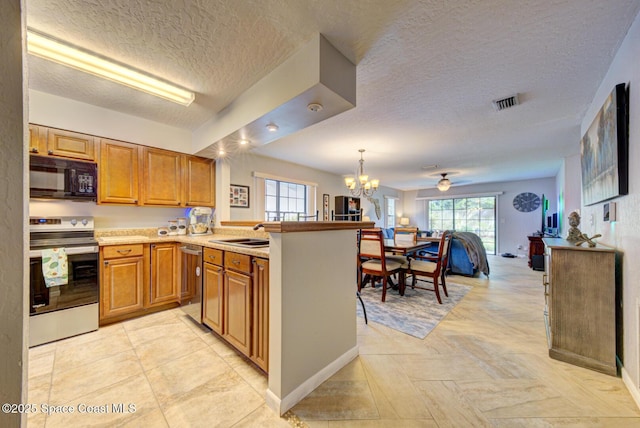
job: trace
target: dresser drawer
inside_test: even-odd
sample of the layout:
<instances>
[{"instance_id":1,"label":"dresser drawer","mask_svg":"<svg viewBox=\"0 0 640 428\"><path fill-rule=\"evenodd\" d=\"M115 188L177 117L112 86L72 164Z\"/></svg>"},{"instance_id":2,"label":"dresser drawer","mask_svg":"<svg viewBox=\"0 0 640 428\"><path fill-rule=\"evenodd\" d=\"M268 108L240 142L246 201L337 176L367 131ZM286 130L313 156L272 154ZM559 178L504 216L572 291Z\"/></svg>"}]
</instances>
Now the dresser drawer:
<instances>
[{"instance_id":1,"label":"dresser drawer","mask_svg":"<svg viewBox=\"0 0 640 428\"><path fill-rule=\"evenodd\" d=\"M130 244L128 245L123 245L107 246L103 247L103 255L105 259L120 258L124 257L141 256L143 255L143 244Z\"/></svg>"},{"instance_id":2,"label":"dresser drawer","mask_svg":"<svg viewBox=\"0 0 640 428\"><path fill-rule=\"evenodd\" d=\"M224 263L225 269L230 269L232 270L249 274L251 273L251 256L227 251L224 258Z\"/></svg>"},{"instance_id":3,"label":"dresser drawer","mask_svg":"<svg viewBox=\"0 0 640 428\"><path fill-rule=\"evenodd\" d=\"M224 265L223 252L222 250L209 248L203 248L203 261L206 262L211 263L215 265L222 266Z\"/></svg>"}]
</instances>

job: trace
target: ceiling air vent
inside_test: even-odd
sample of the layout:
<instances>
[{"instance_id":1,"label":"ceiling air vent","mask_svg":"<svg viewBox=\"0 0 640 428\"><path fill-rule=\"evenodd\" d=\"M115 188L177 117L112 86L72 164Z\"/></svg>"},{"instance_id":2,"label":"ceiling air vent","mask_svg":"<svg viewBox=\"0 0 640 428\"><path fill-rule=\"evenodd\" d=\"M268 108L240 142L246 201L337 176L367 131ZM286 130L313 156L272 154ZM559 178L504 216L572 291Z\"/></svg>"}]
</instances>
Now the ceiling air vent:
<instances>
[{"instance_id":1,"label":"ceiling air vent","mask_svg":"<svg viewBox=\"0 0 640 428\"><path fill-rule=\"evenodd\" d=\"M516 94L505 98L492 101L493 106L496 111L500 111L505 109L510 108L519 104L518 95Z\"/></svg>"}]
</instances>

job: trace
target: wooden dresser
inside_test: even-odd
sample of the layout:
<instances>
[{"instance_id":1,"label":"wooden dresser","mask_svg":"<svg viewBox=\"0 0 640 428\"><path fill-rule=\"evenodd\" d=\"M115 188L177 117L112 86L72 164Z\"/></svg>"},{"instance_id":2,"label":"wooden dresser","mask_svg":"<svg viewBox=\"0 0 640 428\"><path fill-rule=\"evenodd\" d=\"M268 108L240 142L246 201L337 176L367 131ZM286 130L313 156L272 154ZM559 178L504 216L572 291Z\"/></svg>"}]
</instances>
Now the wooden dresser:
<instances>
[{"instance_id":1,"label":"wooden dresser","mask_svg":"<svg viewBox=\"0 0 640 428\"><path fill-rule=\"evenodd\" d=\"M548 316L547 332L550 340L549 357L614 376L617 376L616 352L616 250L599 246L593 248L577 246L561 238L544 238L546 267L543 279Z\"/></svg>"}]
</instances>

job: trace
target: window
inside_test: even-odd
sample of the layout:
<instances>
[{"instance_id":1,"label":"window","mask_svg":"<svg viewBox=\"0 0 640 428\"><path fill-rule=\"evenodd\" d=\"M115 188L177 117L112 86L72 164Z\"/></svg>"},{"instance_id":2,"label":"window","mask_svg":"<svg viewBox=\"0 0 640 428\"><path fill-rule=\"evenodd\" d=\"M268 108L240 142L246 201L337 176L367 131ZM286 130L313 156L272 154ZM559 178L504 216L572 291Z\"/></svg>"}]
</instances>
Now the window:
<instances>
[{"instance_id":1,"label":"window","mask_svg":"<svg viewBox=\"0 0 640 428\"><path fill-rule=\"evenodd\" d=\"M396 208L396 198L385 197L385 228L391 228L395 227L395 222L396 214L395 216Z\"/></svg>"},{"instance_id":2,"label":"window","mask_svg":"<svg viewBox=\"0 0 640 428\"><path fill-rule=\"evenodd\" d=\"M306 213L307 209L307 185L272 179L265 179L265 220L270 221L276 220L281 221L296 221L298 218L298 213Z\"/></svg>"},{"instance_id":3,"label":"window","mask_svg":"<svg viewBox=\"0 0 640 428\"><path fill-rule=\"evenodd\" d=\"M486 250L490 254L495 254L496 250L496 196L482 197L433 200L429 201L429 229L438 231L451 230L473 232L481 238Z\"/></svg>"}]
</instances>

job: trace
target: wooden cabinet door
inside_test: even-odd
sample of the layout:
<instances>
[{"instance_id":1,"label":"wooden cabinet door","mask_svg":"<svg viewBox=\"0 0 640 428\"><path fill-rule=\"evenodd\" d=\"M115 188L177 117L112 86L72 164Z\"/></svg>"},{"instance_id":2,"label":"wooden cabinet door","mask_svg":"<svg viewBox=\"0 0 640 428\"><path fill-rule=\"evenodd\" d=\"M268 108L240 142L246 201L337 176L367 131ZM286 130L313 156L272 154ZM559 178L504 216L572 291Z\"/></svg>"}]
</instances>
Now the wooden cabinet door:
<instances>
[{"instance_id":1,"label":"wooden cabinet door","mask_svg":"<svg viewBox=\"0 0 640 428\"><path fill-rule=\"evenodd\" d=\"M151 244L151 280L149 294L148 305L151 306L180 301L180 288L178 282L178 248L176 243L163 243L161 244Z\"/></svg>"},{"instance_id":2,"label":"wooden cabinet door","mask_svg":"<svg viewBox=\"0 0 640 428\"><path fill-rule=\"evenodd\" d=\"M223 337L230 343L245 355L249 356L251 343L250 335L251 319L250 305L251 289L251 277L247 275L225 270L224 291L224 296L225 306L224 313L225 325L223 333Z\"/></svg>"},{"instance_id":3,"label":"wooden cabinet door","mask_svg":"<svg viewBox=\"0 0 640 428\"><path fill-rule=\"evenodd\" d=\"M253 280L252 289L252 306L251 310L252 322L251 354L250 357L259 367L268 373L269 337L269 260L258 258L254 258Z\"/></svg>"},{"instance_id":4,"label":"wooden cabinet door","mask_svg":"<svg viewBox=\"0 0 640 428\"><path fill-rule=\"evenodd\" d=\"M204 206L215 207L215 163L213 159L202 158L194 156L186 156L185 165L185 194L184 201L186 206Z\"/></svg>"},{"instance_id":5,"label":"wooden cabinet door","mask_svg":"<svg viewBox=\"0 0 640 428\"><path fill-rule=\"evenodd\" d=\"M181 206L182 186L182 170L181 165L183 156L179 153L160 149L145 147L143 149L143 178L141 191L142 193L142 204L146 205L177 206Z\"/></svg>"},{"instance_id":6,"label":"wooden cabinet door","mask_svg":"<svg viewBox=\"0 0 640 428\"><path fill-rule=\"evenodd\" d=\"M100 148L99 177L98 184L99 188L98 195L98 203L137 204L139 199L139 165L138 146L134 144L104 139L100 139Z\"/></svg>"},{"instance_id":7,"label":"wooden cabinet door","mask_svg":"<svg viewBox=\"0 0 640 428\"><path fill-rule=\"evenodd\" d=\"M219 266L209 263L203 263L203 294L202 298L203 304L203 323L217 333L223 335L223 301L224 291L223 268Z\"/></svg>"},{"instance_id":8,"label":"wooden cabinet door","mask_svg":"<svg viewBox=\"0 0 640 428\"><path fill-rule=\"evenodd\" d=\"M51 155L93 161L96 159L96 145L94 136L68 131L61 130L57 129L49 128L47 134L47 153Z\"/></svg>"},{"instance_id":9,"label":"wooden cabinet door","mask_svg":"<svg viewBox=\"0 0 640 428\"><path fill-rule=\"evenodd\" d=\"M47 151L46 149L47 143L47 128L38 125L30 124L29 127L29 153L35 154L46 155Z\"/></svg>"},{"instance_id":10,"label":"wooden cabinet door","mask_svg":"<svg viewBox=\"0 0 640 428\"><path fill-rule=\"evenodd\" d=\"M144 271L146 267L143 256L112 259L103 261L102 272L100 311L100 320L123 315L143 309L144 305L143 293L144 279L145 278Z\"/></svg>"}]
</instances>

